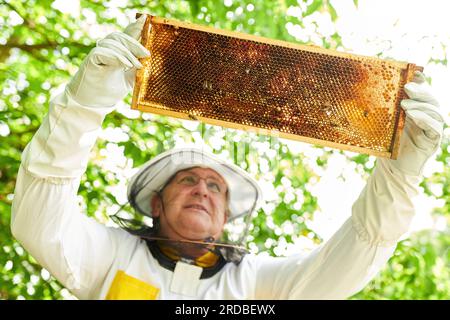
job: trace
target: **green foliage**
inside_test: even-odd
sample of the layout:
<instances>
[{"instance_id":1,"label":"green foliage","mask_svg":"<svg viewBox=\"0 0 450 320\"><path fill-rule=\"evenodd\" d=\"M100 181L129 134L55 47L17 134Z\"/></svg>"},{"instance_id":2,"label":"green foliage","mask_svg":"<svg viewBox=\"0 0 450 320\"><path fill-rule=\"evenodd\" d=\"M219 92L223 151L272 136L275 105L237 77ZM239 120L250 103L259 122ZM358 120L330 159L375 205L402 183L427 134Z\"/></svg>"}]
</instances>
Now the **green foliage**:
<instances>
[{"instance_id":1,"label":"green foliage","mask_svg":"<svg viewBox=\"0 0 450 320\"><path fill-rule=\"evenodd\" d=\"M290 23L302 26L302 19L318 11L328 13L334 22L338 15L329 0L310 0L300 17L286 15L287 8L299 6L296 0L236 0L221 2L210 0L156 0L151 2L132 0L115 7L108 1L97 0L93 1L81 0L79 13L63 12L54 6L56 1L11 0L0 3L0 90L2 97L0 104L0 299L64 299L71 295L13 239L9 226L10 214L15 182L22 151L35 133L48 109L49 99L55 89L69 80L97 39L89 34L91 25L120 29L138 12L146 12L155 15L295 42L295 38L287 32L286 24ZM256 212L251 228L250 247L276 255L276 248L280 238L290 242L296 237L306 237L318 245L321 237L308 227L307 223L319 209L318 202L307 186L321 179L311 166L306 156L290 150L285 141L265 136L200 124L193 129L176 119L146 114L130 115L126 112L117 111L107 117L103 129L119 130L124 137L119 139L103 135L92 152L91 160L79 188L82 204L87 214L103 222L109 221L109 215L124 203L112 189L124 183L123 169L138 166L163 151L173 147L179 139L187 143L203 139L217 154L228 152L234 162L258 178L267 178L276 191L278 197L267 202L268 206ZM358 299L449 298L448 255L448 234L423 234L402 242L385 271L357 296ZM445 140L437 160L443 164L443 172L437 173L424 181L422 186L427 194L433 195L435 184L444 186L443 193L435 196L446 203L434 213L449 217L449 142ZM361 175L372 172L368 156L345 154L349 162L353 161L363 167ZM126 160L111 170L105 169L105 160L112 151L122 153ZM343 152L326 150L313 160L317 166L326 168L329 157ZM336 33L328 38L323 38L323 46L327 48L341 47L341 37ZM286 221L292 222L293 232L288 235L282 231ZM270 245L265 242L267 238L274 239ZM124 101L130 105L130 96ZM300 191L293 194L292 189Z\"/></svg>"},{"instance_id":2,"label":"green foliage","mask_svg":"<svg viewBox=\"0 0 450 320\"><path fill-rule=\"evenodd\" d=\"M363 290L351 299L391 299L395 300L400 299L418 300L431 299L436 300L441 299L445 300L449 298L450 284L448 280L450 276L449 263L450 265L450 238L448 232L421 232L416 234L411 238L400 242L394 255L378 277L374 280Z\"/></svg>"},{"instance_id":3,"label":"green foliage","mask_svg":"<svg viewBox=\"0 0 450 320\"><path fill-rule=\"evenodd\" d=\"M450 136L444 136L442 146L437 156L437 161L442 163L442 172L434 172L429 178L424 180L421 184L421 187L423 187L425 193L431 196L434 196L440 199L444 202L442 206L434 209L435 214L441 215L446 217L448 222L450 222L450 152ZM444 124L444 130L449 130L449 126Z\"/></svg>"}]
</instances>

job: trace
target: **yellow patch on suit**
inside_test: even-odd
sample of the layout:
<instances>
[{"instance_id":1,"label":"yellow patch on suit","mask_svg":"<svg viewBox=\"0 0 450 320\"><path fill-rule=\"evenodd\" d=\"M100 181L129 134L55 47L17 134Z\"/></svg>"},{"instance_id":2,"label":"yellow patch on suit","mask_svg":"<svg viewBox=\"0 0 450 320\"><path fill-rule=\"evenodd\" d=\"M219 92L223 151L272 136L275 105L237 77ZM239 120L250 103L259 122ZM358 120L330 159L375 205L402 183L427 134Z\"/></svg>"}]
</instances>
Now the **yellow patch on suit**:
<instances>
[{"instance_id":1,"label":"yellow patch on suit","mask_svg":"<svg viewBox=\"0 0 450 320\"><path fill-rule=\"evenodd\" d=\"M114 279L105 300L155 300L158 295L160 290L152 285L142 281L138 279L128 275L123 271L119 270L116 275Z\"/></svg>"}]
</instances>

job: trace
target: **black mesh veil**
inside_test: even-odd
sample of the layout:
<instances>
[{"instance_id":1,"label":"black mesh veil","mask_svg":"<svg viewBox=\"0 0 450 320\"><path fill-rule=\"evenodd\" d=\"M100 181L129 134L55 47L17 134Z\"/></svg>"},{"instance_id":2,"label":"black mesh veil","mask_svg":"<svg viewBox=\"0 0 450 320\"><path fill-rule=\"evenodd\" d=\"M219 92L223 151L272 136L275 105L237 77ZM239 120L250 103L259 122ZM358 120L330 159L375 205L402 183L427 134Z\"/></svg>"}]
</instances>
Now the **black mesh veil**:
<instances>
[{"instance_id":1,"label":"black mesh veil","mask_svg":"<svg viewBox=\"0 0 450 320\"><path fill-rule=\"evenodd\" d=\"M235 190L229 188L228 201L234 201L242 192L242 188L236 188L243 184L250 190L244 199L246 204L245 211L239 212L230 212L221 237L217 239L200 239L195 241L183 240L176 241L160 237L158 233L159 227L159 219L151 217L147 205L153 196L160 193L178 171L194 167L211 167L203 162L198 163L193 159L189 158L175 168L171 168L170 162L173 153L169 153L165 156L161 155L142 167L138 173L133 177L128 188L128 203L123 206L111 217L115 223L128 232L148 241L163 241L180 248L184 246L202 246L222 257L225 261L239 264L247 252L246 242L251 222L252 214L255 210L261 193L255 182L249 177L243 174L234 167L222 162L211 168L223 176L236 177L242 179L231 183ZM168 166L173 172L168 177ZM132 207L124 210L128 204ZM192 153L187 155L192 158ZM189 153L192 150L184 150Z\"/></svg>"}]
</instances>

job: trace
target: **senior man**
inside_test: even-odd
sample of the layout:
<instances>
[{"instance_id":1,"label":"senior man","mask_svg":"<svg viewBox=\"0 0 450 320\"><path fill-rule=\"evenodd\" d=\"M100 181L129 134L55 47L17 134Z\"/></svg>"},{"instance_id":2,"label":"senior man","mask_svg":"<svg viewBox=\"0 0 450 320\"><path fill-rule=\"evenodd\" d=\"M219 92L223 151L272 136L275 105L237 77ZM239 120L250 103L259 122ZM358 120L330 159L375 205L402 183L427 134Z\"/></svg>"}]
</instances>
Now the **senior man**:
<instances>
[{"instance_id":1,"label":"senior man","mask_svg":"<svg viewBox=\"0 0 450 320\"><path fill-rule=\"evenodd\" d=\"M51 101L49 111L38 131L24 151L16 185L11 222L12 233L38 262L80 299L344 299L359 291L372 279L393 253L400 237L407 231L414 214L411 197L416 194L424 163L438 148L443 130L443 119L439 112L436 100L427 91L423 74L417 73L415 80L404 87L409 98L400 103L407 113L405 130L402 136L398 160L378 159L373 173L353 207L351 216L330 239L306 257L300 254L284 258L246 254L242 249L224 240L225 226L239 217L249 218L261 199L261 193L256 182L244 171L200 150L194 149L169 150L146 163L131 180L128 190L129 201L136 211L153 218L153 225L139 230L107 227L81 213L77 198L79 183L104 118L132 88L136 69L143 67L138 59L151 54L138 42L145 15L122 32L116 32L99 41L63 92Z\"/></svg>"}]
</instances>

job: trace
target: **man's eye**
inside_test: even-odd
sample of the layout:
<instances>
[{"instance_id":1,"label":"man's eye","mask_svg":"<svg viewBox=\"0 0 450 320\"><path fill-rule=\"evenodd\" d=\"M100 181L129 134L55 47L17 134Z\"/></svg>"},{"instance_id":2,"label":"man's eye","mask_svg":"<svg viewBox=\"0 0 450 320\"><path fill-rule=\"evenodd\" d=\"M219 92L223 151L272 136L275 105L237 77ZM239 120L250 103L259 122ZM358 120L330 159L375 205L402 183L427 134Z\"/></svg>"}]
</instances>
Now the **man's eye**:
<instances>
[{"instance_id":1,"label":"man's eye","mask_svg":"<svg viewBox=\"0 0 450 320\"><path fill-rule=\"evenodd\" d=\"M220 192L221 190L220 186L216 183L214 182L210 182L209 184L208 182L208 187L211 191L216 192Z\"/></svg>"},{"instance_id":2,"label":"man's eye","mask_svg":"<svg viewBox=\"0 0 450 320\"><path fill-rule=\"evenodd\" d=\"M193 176L187 176L183 178L182 178L180 182L186 184L194 184L196 180L195 179Z\"/></svg>"}]
</instances>

